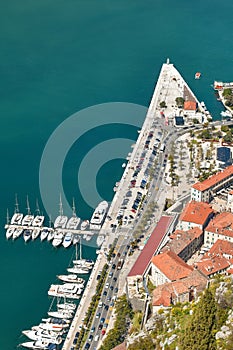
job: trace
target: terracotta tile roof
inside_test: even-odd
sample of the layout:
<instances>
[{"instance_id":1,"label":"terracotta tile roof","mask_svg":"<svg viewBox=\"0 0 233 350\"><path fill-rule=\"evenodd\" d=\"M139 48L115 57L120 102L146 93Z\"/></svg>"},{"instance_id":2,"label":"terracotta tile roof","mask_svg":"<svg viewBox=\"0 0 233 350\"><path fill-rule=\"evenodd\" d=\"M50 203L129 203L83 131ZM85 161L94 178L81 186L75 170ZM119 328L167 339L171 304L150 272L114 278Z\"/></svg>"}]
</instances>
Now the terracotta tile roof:
<instances>
[{"instance_id":1,"label":"terracotta tile roof","mask_svg":"<svg viewBox=\"0 0 233 350\"><path fill-rule=\"evenodd\" d=\"M207 284L208 278L199 271L198 270L194 270L188 277L178 281L167 283L164 284L156 287L156 288L153 292L153 298L152 305L154 306L158 306L162 305L165 306L169 306L171 303L171 298L176 298L178 294L179 295L186 293L189 293L190 288L196 288L197 292L204 290Z\"/></svg>"},{"instance_id":2,"label":"terracotta tile roof","mask_svg":"<svg viewBox=\"0 0 233 350\"><path fill-rule=\"evenodd\" d=\"M214 175L207 179L202 182L198 182L193 185L192 187L197 190L202 191L204 191L212 187L221 181L230 176L233 175L233 165L230 165L230 166L226 168L222 171Z\"/></svg>"},{"instance_id":3,"label":"terracotta tile roof","mask_svg":"<svg viewBox=\"0 0 233 350\"><path fill-rule=\"evenodd\" d=\"M201 225L205 224L209 216L214 212L210 205L208 203L191 201L192 202L187 203L187 204L184 209L180 216L179 220L182 221L189 222Z\"/></svg>"},{"instance_id":4,"label":"terracotta tile roof","mask_svg":"<svg viewBox=\"0 0 233 350\"><path fill-rule=\"evenodd\" d=\"M174 281L186 277L193 271L193 267L192 267L188 265L179 257L173 252L172 251L168 251L160 254L153 257L151 261L160 271L162 273L171 281Z\"/></svg>"},{"instance_id":5,"label":"terracotta tile roof","mask_svg":"<svg viewBox=\"0 0 233 350\"><path fill-rule=\"evenodd\" d=\"M233 195L233 190L232 190L227 194Z\"/></svg>"},{"instance_id":6,"label":"terracotta tile roof","mask_svg":"<svg viewBox=\"0 0 233 350\"><path fill-rule=\"evenodd\" d=\"M150 262L152 257L156 252L156 250L157 250L173 219L173 217L169 216L162 216L156 226L145 246L139 256L129 273L128 276L142 276L144 273Z\"/></svg>"},{"instance_id":7,"label":"terracotta tile roof","mask_svg":"<svg viewBox=\"0 0 233 350\"><path fill-rule=\"evenodd\" d=\"M217 233L221 235L232 237L233 237L233 213L229 212L224 212L215 216L209 223L205 230L205 232L208 232Z\"/></svg>"},{"instance_id":8,"label":"terracotta tile roof","mask_svg":"<svg viewBox=\"0 0 233 350\"><path fill-rule=\"evenodd\" d=\"M223 256L225 255L233 257L233 243L230 242L225 240L218 239L210 249L203 257L203 259L208 257L210 256L214 257L215 256Z\"/></svg>"},{"instance_id":9,"label":"terracotta tile roof","mask_svg":"<svg viewBox=\"0 0 233 350\"><path fill-rule=\"evenodd\" d=\"M197 238L198 238L203 234L202 230L199 227L195 227L187 231L177 230L171 235L169 236L170 240L162 250L164 252L168 250L170 250L177 254L177 255L181 252L193 241Z\"/></svg>"},{"instance_id":10,"label":"terracotta tile roof","mask_svg":"<svg viewBox=\"0 0 233 350\"><path fill-rule=\"evenodd\" d=\"M207 276L208 276L215 273L220 272L223 270L226 270L231 264L229 260L221 256L216 256L212 257L204 258L198 262L195 263L195 267L196 267Z\"/></svg>"},{"instance_id":11,"label":"terracotta tile roof","mask_svg":"<svg viewBox=\"0 0 233 350\"><path fill-rule=\"evenodd\" d=\"M184 110L196 110L197 108L197 103L194 101L185 101L184 104Z\"/></svg>"}]
</instances>

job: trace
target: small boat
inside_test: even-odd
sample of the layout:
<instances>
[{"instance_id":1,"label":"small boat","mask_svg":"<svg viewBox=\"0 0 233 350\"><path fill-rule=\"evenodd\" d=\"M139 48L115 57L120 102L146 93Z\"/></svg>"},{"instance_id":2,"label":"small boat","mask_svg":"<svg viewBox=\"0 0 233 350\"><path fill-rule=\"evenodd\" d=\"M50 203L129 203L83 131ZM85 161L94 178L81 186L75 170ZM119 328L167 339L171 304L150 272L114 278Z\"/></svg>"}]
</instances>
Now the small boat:
<instances>
[{"instance_id":1,"label":"small boat","mask_svg":"<svg viewBox=\"0 0 233 350\"><path fill-rule=\"evenodd\" d=\"M104 221L105 217L107 213L108 207L108 203L107 201L103 201L101 202L100 202L94 211L94 212L92 215L90 222L90 229L96 230L100 230Z\"/></svg>"},{"instance_id":2,"label":"small boat","mask_svg":"<svg viewBox=\"0 0 233 350\"><path fill-rule=\"evenodd\" d=\"M201 75L201 73L200 72L196 72L195 75L195 79L200 79Z\"/></svg>"},{"instance_id":3,"label":"small boat","mask_svg":"<svg viewBox=\"0 0 233 350\"><path fill-rule=\"evenodd\" d=\"M98 235L96 243L99 248L102 244L103 244L105 237L104 235Z\"/></svg>"},{"instance_id":4,"label":"small boat","mask_svg":"<svg viewBox=\"0 0 233 350\"><path fill-rule=\"evenodd\" d=\"M54 238L55 233L54 230L50 230L52 231L49 231L47 238L47 241L52 241Z\"/></svg>"},{"instance_id":5,"label":"small boat","mask_svg":"<svg viewBox=\"0 0 233 350\"><path fill-rule=\"evenodd\" d=\"M66 283L62 285L58 285L52 284L49 289L48 294L50 296L63 297L68 298L79 299L81 294L83 290L84 289L77 284L73 283ZM59 317L58 315L54 314L48 314L52 317L67 318L71 318L69 317Z\"/></svg>"},{"instance_id":6,"label":"small boat","mask_svg":"<svg viewBox=\"0 0 233 350\"><path fill-rule=\"evenodd\" d=\"M80 267L77 265L72 268L66 268L68 269L66 270L72 274L87 274L89 273L89 269L88 268Z\"/></svg>"},{"instance_id":7,"label":"small boat","mask_svg":"<svg viewBox=\"0 0 233 350\"><path fill-rule=\"evenodd\" d=\"M73 236L73 245L75 245L79 242L80 238L79 235L75 234Z\"/></svg>"},{"instance_id":8,"label":"small boat","mask_svg":"<svg viewBox=\"0 0 233 350\"><path fill-rule=\"evenodd\" d=\"M18 229L17 227L13 233L12 239L14 240L18 238L18 236L19 238L22 233L23 233L23 229L19 227Z\"/></svg>"},{"instance_id":9,"label":"small boat","mask_svg":"<svg viewBox=\"0 0 233 350\"><path fill-rule=\"evenodd\" d=\"M57 306L58 310L61 309L69 311L75 311L75 310L77 306L75 303L71 303L65 302L63 303L58 303Z\"/></svg>"},{"instance_id":10,"label":"small boat","mask_svg":"<svg viewBox=\"0 0 233 350\"><path fill-rule=\"evenodd\" d=\"M47 237L49 233L50 232L48 228L44 227L41 232L40 238L42 242L43 241L47 238Z\"/></svg>"},{"instance_id":11,"label":"small boat","mask_svg":"<svg viewBox=\"0 0 233 350\"><path fill-rule=\"evenodd\" d=\"M74 269L75 267L87 269L92 269L93 265L94 265L94 261L89 259L83 259L82 256L82 247L81 236L80 239L80 247L79 254L79 258L78 260L77 245L76 246L75 251L75 255L76 259L74 261L73 259ZM69 269L68 271L70 271Z\"/></svg>"},{"instance_id":12,"label":"small boat","mask_svg":"<svg viewBox=\"0 0 233 350\"><path fill-rule=\"evenodd\" d=\"M40 228L35 228L34 230L33 228L32 235L32 240L34 240L39 236L41 231Z\"/></svg>"},{"instance_id":13,"label":"small boat","mask_svg":"<svg viewBox=\"0 0 233 350\"><path fill-rule=\"evenodd\" d=\"M77 230L78 226L80 222L80 218L78 216L77 218L75 206L74 199L73 200L73 204L72 208L73 214L71 218L69 219L66 225L66 228L69 229L73 230Z\"/></svg>"},{"instance_id":14,"label":"small boat","mask_svg":"<svg viewBox=\"0 0 233 350\"><path fill-rule=\"evenodd\" d=\"M52 343L48 341L38 340L37 340L35 341L25 342L20 344L20 346L31 349L41 349L48 350L52 349L50 345ZM55 349L54 347L53 349Z\"/></svg>"},{"instance_id":15,"label":"small boat","mask_svg":"<svg viewBox=\"0 0 233 350\"><path fill-rule=\"evenodd\" d=\"M64 233L60 231L55 231L54 237L52 243L52 244L54 247L58 247L63 241L64 235Z\"/></svg>"},{"instance_id":16,"label":"small boat","mask_svg":"<svg viewBox=\"0 0 233 350\"><path fill-rule=\"evenodd\" d=\"M89 225L89 220L84 220L81 224L81 229L82 231L86 230L86 229Z\"/></svg>"},{"instance_id":17,"label":"small boat","mask_svg":"<svg viewBox=\"0 0 233 350\"><path fill-rule=\"evenodd\" d=\"M32 235L32 230L28 229L26 229L25 231L24 229L23 235L24 241L27 242L31 239Z\"/></svg>"},{"instance_id":18,"label":"small boat","mask_svg":"<svg viewBox=\"0 0 233 350\"><path fill-rule=\"evenodd\" d=\"M72 243L73 239L73 234L71 232L67 232L65 235L64 239L62 243L62 244L64 248L68 248Z\"/></svg>"},{"instance_id":19,"label":"small boat","mask_svg":"<svg viewBox=\"0 0 233 350\"><path fill-rule=\"evenodd\" d=\"M16 229L16 228L9 226L6 231L6 238L9 239L14 236L13 235L13 234Z\"/></svg>"},{"instance_id":20,"label":"small boat","mask_svg":"<svg viewBox=\"0 0 233 350\"><path fill-rule=\"evenodd\" d=\"M63 210L61 198L61 194L60 196L60 204L59 204L60 206L59 215L55 220L54 224L54 228L65 228L66 224L68 220L68 217L63 215Z\"/></svg>"},{"instance_id":21,"label":"small boat","mask_svg":"<svg viewBox=\"0 0 233 350\"><path fill-rule=\"evenodd\" d=\"M37 326L34 326L33 325L32 330L34 330L38 331L39 329L44 330L56 332L59 334L64 331L64 326L59 324L47 323L41 323ZM66 327L69 327L69 324L67 324Z\"/></svg>"},{"instance_id":22,"label":"small boat","mask_svg":"<svg viewBox=\"0 0 233 350\"><path fill-rule=\"evenodd\" d=\"M55 332L47 330L40 329L38 330L34 330L30 329L32 330L26 330L21 332L30 339L33 340L40 340L49 341L50 343L59 344L62 342L62 338Z\"/></svg>"},{"instance_id":23,"label":"small boat","mask_svg":"<svg viewBox=\"0 0 233 350\"><path fill-rule=\"evenodd\" d=\"M37 227L41 227L44 221L45 217L40 215L38 215L33 219L32 226Z\"/></svg>"},{"instance_id":24,"label":"small boat","mask_svg":"<svg viewBox=\"0 0 233 350\"><path fill-rule=\"evenodd\" d=\"M79 277L75 274L69 274L67 275L57 275L57 278L64 282L69 283L76 283L80 285L80 286L84 286L85 281L84 279Z\"/></svg>"},{"instance_id":25,"label":"small boat","mask_svg":"<svg viewBox=\"0 0 233 350\"><path fill-rule=\"evenodd\" d=\"M11 224L14 225L21 225L23 217L23 214L19 213L15 213L12 218L11 220Z\"/></svg>"},{"instance_id":26,"label":"small boat","mask_svg":"<svg viewBox=\"0 0 233 350\"><path fill-rule=\"evenodd\" d=\"M57 318L51 317L49 318L42 318L42 321L48 324L57 324L64 327L65 328L69 327L71 321L69 320Z\"/></svg>"},{"instance_id":27,"label":"small boat","mask_svg":"<svg viewBox=\"0 0 233 350\"><path fill-rule=\"evenodd\" d=\"M52 311L48 312L48 314L49 316L63 319L69 319L73 318L73 312L69 312L65 310L59 310L57 311Z\"/></svg>"}]
</instances>

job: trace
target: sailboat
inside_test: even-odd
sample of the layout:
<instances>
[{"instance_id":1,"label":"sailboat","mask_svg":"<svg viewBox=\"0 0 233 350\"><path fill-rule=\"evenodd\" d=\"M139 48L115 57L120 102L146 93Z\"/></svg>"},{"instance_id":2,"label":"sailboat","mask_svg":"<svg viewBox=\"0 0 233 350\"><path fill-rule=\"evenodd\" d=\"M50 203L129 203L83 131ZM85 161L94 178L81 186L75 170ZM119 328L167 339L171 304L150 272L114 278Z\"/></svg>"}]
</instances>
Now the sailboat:
<instances>
[{"instance_id":1,"label":"sailboat","mask_svg":"<svg viewBox=\"0 0 233 350\"><path fill-rule=\"evenodd\" d=\"M23 217L23 214L21 213L19 213L19 206L17 197L17 193L15 196L15 209L14 214L11 220L10 224L13 225L21 225Z\"/></svg>"},{"instance_id":2,"label":"sailboat","mask_svg":"<svg viewBox=\"0 0 233 350\"><path fill-rule=\"evenodd\" d=\"M23 218L22 223L23 226L31 226L32 223L34 219L34 216L32 215L31 214L29 203L29 200L27 195L27 215Z\"/></svg>"},{"instance_id":3,"label":"sailboat","mask_svg":"<svg viewBox=\"0 0 233 350\"><path fill-rule=\"evenodd\" d=\"M80 218L78 216L77 218L76 212L74 199L73 197L73 202L72 209L73 213L72 217L68 220L66 227L67 229L76 230L77 230L78 226L80 222Z\"/></svg>"},{"instance_id":4,"label":"sailboat","mask_svg":"<svg viewBox=\"0 0 233 350\"><path fill-rule=\"evenodd\" d=\"M65 217L63 214L63 208L62 203L61 196L60 194L59 210L59 216L55 219L54 226L55 230L57 228L65 228L66 224L68 219L66 215Z\"/></svg>"},{"instance_id":5,"label":"sailboat","mask_svg":"<svg viewBox=\"0 0 233 350\"><path fill-rule=\"evenodd\" d=\"M72 268L68 268L67 271L73 274L88 274L90 269L92 269L92 267L94 263L92 260L83 259L82 256L82 251L81 240L81 236L80 239L80 255L78 260L77 251L77 243L76 246L76 258L77 259L73 260L74 265Z\"/></svg>"},{"instance_id":6,"label":"sailboat","mask_svg":"<svg viewBox=\"0 0 233 350\"><path fill-rule=\"evenodd\" d=\"M54 230L55 229L51 228L51 214L49 217L49 226L48 231L46 236L45 232L43 235L44 236L46 237L42 239L44 239L47 237L47 241L52 241L54 237ZM41 240L42 238L42 234L41 235ZM45 227L44 229L46 229Z\"/></svg>"},{"instance_id":7,"label":"sailboat","mask_svg":"<svg viewBox=\"0 0 233 350\"><path fill-rule=\"evenodd\" d=\"M45 218L44 216L40 214L40 208L39 210L38 199L36 202L36 214L37 214L34 219L32 223L32 226L37 227L41 227L43 223Z\"/></svg>"}]
</instances>

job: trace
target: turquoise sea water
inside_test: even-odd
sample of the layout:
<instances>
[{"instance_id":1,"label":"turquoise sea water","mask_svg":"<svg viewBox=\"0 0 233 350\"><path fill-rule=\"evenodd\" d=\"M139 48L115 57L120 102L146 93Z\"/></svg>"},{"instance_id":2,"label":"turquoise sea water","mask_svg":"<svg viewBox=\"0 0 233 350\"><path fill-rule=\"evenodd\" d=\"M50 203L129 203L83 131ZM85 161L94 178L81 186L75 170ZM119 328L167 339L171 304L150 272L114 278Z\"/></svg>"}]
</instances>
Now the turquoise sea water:
<instances>
[{"instance_id":1,"label":"turquoise sea water","mask_svg":"<svg viewBox=\"0 0 233 350\"><path fill-rule=\"evenodd\" d=\"M47 140L60 123L74 113L84 108L101 103L121 101L148 106L162 63L169 57L183 76L200 100L204 101L216 120L223 106L216 101L211 85L215 79L233 81L232 1L207 0L203 1L171 0L139 0L104 0L65 0L51 1L11 0L7 2L0 1L0 45L1 49L0 64L0 152L1 159L0 206L1 233L0 238L1 280L0 307L1 313L0 350L14 350L22 339L21 331L38 323L44 317L49 306L47 291L50 284L55 282L56 274L64 272L69 263L73 250L53 249L50 244L36 242L25 245L22 238L15 242L6 242L4 226L7 207L13 214L15 193L17 192L21 211L25 212L27 193L33 210L35 206L36 198L40 199L38 174L41 156ZM89 217L93 210L82 201L76 181L79 156L85 148L85 143L72 147L64 165L63 187L69 200L75 195L79 215L83 218ZM121 160L109 162L101 168L97 175L97 187L102 196L109 200L113 194L112 188L122 173ZM94 144L111 137L127 136L135 139L137 134L135 128L119 127L118 132L112 127L89 135ZM194 80L194 75L197 70L203 74L200 80ZM95 256L94 250L90 248L83 252L87 255ZM60 156L54 151L54 159Z\"/></svg>"}]
</instances>

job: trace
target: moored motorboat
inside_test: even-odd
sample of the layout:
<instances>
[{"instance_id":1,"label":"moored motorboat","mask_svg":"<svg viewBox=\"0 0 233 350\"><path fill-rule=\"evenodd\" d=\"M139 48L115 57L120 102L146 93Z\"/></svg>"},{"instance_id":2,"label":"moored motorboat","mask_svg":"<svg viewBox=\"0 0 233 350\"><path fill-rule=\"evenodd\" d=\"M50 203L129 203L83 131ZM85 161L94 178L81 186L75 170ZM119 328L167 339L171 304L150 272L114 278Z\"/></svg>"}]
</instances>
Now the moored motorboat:
<instances>
[{"instance_id":1,"label":"moored motorboat","mask_svg":"<svg viewBox=\"0 0 233 350\"><path fill-rule=\"evenodd\" d=\"M62 244L64 248L68 248L72 243L73 239L73 234L71 232L67 232L65 235L65 236L63 240Z\"/></svg>"},{"instance_id":2,"label":"moored motorboat","mask_svg":"<svg viewBox=\"0 0 233 350\"><path fill-rule=\"evenodd\" d=\"M61 344L62 340L61 336L58 335L58 333L52 331L40 329L39 330L35 330L31 329L32 330L26 330L21 332L30 339L33 340L39 340L48 341L51 343L57 344Z\"/></svg>"},{"instance_id":3,"label":"moored motorboat","mask_svg":"<svg viewBox=\"0 0 233 350\"><path fill-rule=\"evenodd\" d=\"M49 233L49 229L46 227L44 227L41 232L40 239L42 241L44 241L47 237Z\"/></svg>"},{"instance_id":4,"label":"moored motorboat","mask_svg":"<svg viewBox=\"0 0 233 350\"><path fill-rule=\"evenodd\" d=\"M47 241L52 241L54 238L55 233L54 230L50 230L47 237Z\"/></svg>"},{"instance_id":5,"label":"moored motorboat","mask_svg":"<svg viewBox=\"0 0 233 350\"><path fill-rule=\"evenodd\" d=\"M85 281L84 279L79 277L75 274L69 274L67 275L57 275L57 278L64 282L71 283L76 283L80 285L81 287L84 286Z\"/></svg>"},{"instance_id":6,"label":"moored motorboat","mask_svg":"<svg viewBox=\"0 0 233 350\"><path fill-rule=\"evenodd\" d=\"M32 235L32 240L35 240L40 234L41 229L39 228L35 228L34 230L33 228Z\"/></svg>"},{"instance_id":7,"label":"moored motorboat","mask_svg":"<svg viewBox=\"0 0 233 350\"><path fill-rule=\"evenodd\" d=\"M87 274L89 273L89 269L85 267L81 267L77 265L75 265L75 266L71 268L67 268L67 271L71 273L72 274Z\"/></svg>"},{"instance_id":8,"label":"moored motorboat","mask_svg":"<svg viewBox=\"0 0 233 350\"><path fill-rule=\"evenodd\" d=\"M91 218L90 223L90 229L96 230L100 230L101 227L104 221L105 217L107 213L108 206L108 202L107 201L104 201L100 202L94 211L94 212Z\"/></svg>"},{"instance_id":9,"label":"moored motorboat","mask_svg":"<svg viewBox=\"0 0 233 350\"><path fill-rule=\"evenodd\" d=\"M48 314L49 316L63 319L68 319L73 318L73 312L69 312L65 310L60 310L56 311L49 311Z\"/></svg>"},{"instance_id":10,"label":"moored motorboat","mask_svg":"<svg viewBox=\"0 0 233 350\"><path fill-rule=\"evenodd\" d=\"M58 247L63 241L64 235L64 233L60 231L55 231L54 237L52 243L52 244L54 247Z\"/></svg>"},{"instance_id":11,"label":"moored motorboat","mask_svg":"<svg viewBox=\"0 0 233 350\"><path fill-rule=\"evenodd\" d=\"M63 303L58 303L57 306L58 310L61 309L69 311L74 311L76 309L77 305L75 303L71 303L65 302Z\"/></svg>"},{"instance_id":12,"label":"moored motorboat","mask_svg":"<svg viewBox=\"0 0 233 350\"><path fill-rule=\"evenodd\" d=\"M25 231L24 229L23 235L24 241L27 242L31 239L32 235L32 230L28 229L26 229Z\"/></svg>"},{"instance_id":13,"label":"moored motorboat","mask_svg":"<svg viewBox=\"0 0 233 350\"><path fill-rule=\"evenodd\" d=\"M82 220L81 226L81 230L86 230L89 225L89 220L84 220L83 222Z\"/></svg>"},{"instance_id":14,"label":"moored motorboat","mask_svg":"<svg viewBox=\"0 0 233 350\"><path fill-rule=\"evenodd\" d=\"M14 236L13 235L13 234L16 229L17 228L15 228L11 226L9 226L6 231L6 238L9 239Z\"/></svg>"},{"instance_id":15,"label":"moored motorboat","mask_svg":"<svg viewBox=\"0 0 233 350\"><path fill-rule=\"evenodd\" d=\"M37 340L35 341L25 342L20 344L20 346L22 346L26 348L33 349L40 349L49 350L56 349L56 344L55 347L50 346L53 344L50 342L41 340Z\"/></svg>"},{"instance_id":16,"label":"moored motorboat","mask_svg":"<svg viewBox=\"0 0 233 350\"><path fill-rule=\"evenodd\" d=\"M64 331L64 328L69 327L69 324L68 324L64 326L64 325L49 323L41 323L37 326L34 326L33 325L32 330L37 330L41 329L44 330L51 331L55 332L60 333Z\"/></svg>"},{"instance_id":17,"label":"moored motorboat","mask_svg":"<svg viewBox=\"0 0 233 350\"><path fill-rule=\"evenodd\" d=\"M15 229L13 233L12 239L14 240L21 236L22 232L23 234L23 229L20 227L19 227Z\"/></svg>"},{"instance_id":18,"label":"moored motorboat","mask_svg":"<svg viewBox=\"0 0 233 350\"><path fill-rule=\"evenodd\" d=\"M57 285L53 284L51 285L49 290L48 293L49 296L64 297L68 298L79 299L81 294L83 290L84 289L77 284L73 283L66 283L62 285ZM53 317L66 318L70 318L68 317L61 317L57 316L54 314L48 314Z\"/></svg>"}]
</instances>

